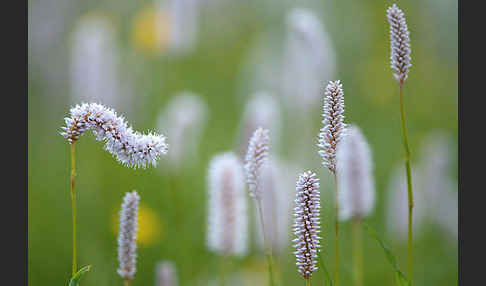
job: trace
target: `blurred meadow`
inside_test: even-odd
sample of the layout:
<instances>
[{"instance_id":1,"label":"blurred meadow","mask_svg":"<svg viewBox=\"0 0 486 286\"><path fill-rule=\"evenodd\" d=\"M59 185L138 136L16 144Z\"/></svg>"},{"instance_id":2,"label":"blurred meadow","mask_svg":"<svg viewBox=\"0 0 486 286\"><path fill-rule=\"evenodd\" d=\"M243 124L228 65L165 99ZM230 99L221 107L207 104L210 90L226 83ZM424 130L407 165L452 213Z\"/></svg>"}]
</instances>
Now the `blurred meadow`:
<instances>
[{"instance_id":1,"label":"blurred meadow","mask_svg":"<svg viewBox=\"0 0 486 286\"><path fill-rule=\"evenodd\" d=\"M344 88L345 121L360 127L372 150L376 193L375 208L366 221L392 249L403 272L407 273L406 208L404 181L404 154L400 129L399 90L390 67L389 25L386 19L386 9L393 1L301 1L169 0L115 1L31 0L28 5L28 275L29 285L67 285L71 271L71 247L70 146L59 133L71 106L84 102L97 102L113 108L137 130L161 133L168 137L169 154L162 157L156 168L134 170L120 165L88 131L76 144L76 177L78 208L78 266L92 264L81 285L123 285L117 270L118 215L124 193L135 190L140 194L137 272L131 285L155 285L159 263L170 261L180 285L219 285L221 259L207 248L208 165L212 157L231 150L243 161L251 132L260 125L270 130L270 155L278 163L275 196L286 196L276 216L285 222L270 221L270 225L281 225L273 251L279 285L304 285L297 271L291 241L291 213L298 174L310 168L321 178L321 214L323 259L330 272L333 268L334 181L317 153L317 136L321 127L324 88L329 80L340 79ZM458 285L457 207L458 45L457 0L398 1L406 16L412 47L412 66L403 91L410 144L416 206L414 215L415 285ZM267 268L255 217L254 202L248 197L250 221L247 255L231 259L227 266L227 285L267 285ZM380 246L365 232L363 237L364 253L364 285L395 285L393 270ZM342 222L340 232L340 285L352 285L351 222ZM312 285L324 285L324 272L320 268L312 277Z\"/></svg>"}]
</instances>

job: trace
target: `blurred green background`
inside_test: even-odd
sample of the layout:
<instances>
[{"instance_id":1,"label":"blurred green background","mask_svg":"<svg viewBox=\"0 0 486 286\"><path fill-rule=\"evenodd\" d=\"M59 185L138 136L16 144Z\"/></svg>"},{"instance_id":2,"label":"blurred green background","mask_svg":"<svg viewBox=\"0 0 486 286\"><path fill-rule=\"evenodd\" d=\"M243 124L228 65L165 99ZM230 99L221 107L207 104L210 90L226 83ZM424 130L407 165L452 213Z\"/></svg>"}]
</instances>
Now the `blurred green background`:
<instances>
[{"instance_id":1,"label":"blurred green background","mask_svg":"<svg viewBox=\"0 0 486 286\"><path fill-rule=\"evenodd\" d=\"M170 260L176 265L179 285L212 285L219 277L219 258L206 249L207 168L211 157L221 152L232 150L240 154L238 140L244 107L251 94L263 88L280 98L279 81L267 82L257 74L274 59L282 63L286 31L285 17L292 7L309 8L322 23L330 38L336 55L334 77L322 80L322 90L329 79L341 79L344 88L346 121L360 126L373 152L377 198L374 212L366 221L391 245L402 269L406 273L406 242L395 238L386 230L388 186L395 166L402 164L403 154L400 127L398 88L389 66L389 28L385 14L392 1L300 1L299 6L293 1L241 1L227 0L197 1L196 38L186 52L172 53L164 29L177 24L170 10L157 6L165 1L93 1L31 0L29 5L28 158L28 273L29 285L67 285L71 269L71 207L69 187L70 163L69 143L58 134L71 105L87 99L75 97L72 65L75 48L74 33L80 22L92 16L109 23L113 46L103 46L99 63L116 54L116 91L105 91L97 101L116 108L137 131L157 130L158 116L177 92L187 90L197 93L208 105L208 120L202 131L197 154L184 159L189 162L176 169L163 162L156 168L133 170L118 164L89 131L77 143L78 240L79 266L90 264L94 266L82 281L83 285L122 285L122 280L117 274L116 240L118 212L124 193L136 189L141 196L139 245L136 278L132 285L155 285L155 264L161 260ZM457 128L458 60L457 0L398 1L405 13L412 40L412 68L404 89L406 114L413 165L418 161L422 142L432 131L441 130L452 137L450 179L457 181ZM328 268L333 270L333 181L317 155L316 139L320 127L322 98L318 104L306 110L282 109L280 144L275 155L302 168L314 170L322 180L324 259ZM458 285L458 257L457 238L449 237L434 223L415 233L415 285ZM246 257L232 260L231 268L235 277L231 285L266 285L266 261L252 234L250 252ZM365 285L395 285L393 271L382 250L370 237L364 235ZM304 281L296 271L291 245L276 258L280 285L302 285ZM351 224L343 222L341 230L341 285L352 285ZM81 73L82 85L90 86L89 77L102 77L101 86L112 70L105 69L97 73L89 70ZM313 275L312 285L324 285L323 274L321 269ZM81 63L92 55L87 46L78 57ZM282 70L279 64L266 74L271 79L280 78L273 73ZM268 52L255 59L254 55L262 45ZM102 97L110 92L116 95L105 102ZM302 157L295 149L306 150ZM183 14L190 18L190 7Z\"/></svg>"}]
</instances>

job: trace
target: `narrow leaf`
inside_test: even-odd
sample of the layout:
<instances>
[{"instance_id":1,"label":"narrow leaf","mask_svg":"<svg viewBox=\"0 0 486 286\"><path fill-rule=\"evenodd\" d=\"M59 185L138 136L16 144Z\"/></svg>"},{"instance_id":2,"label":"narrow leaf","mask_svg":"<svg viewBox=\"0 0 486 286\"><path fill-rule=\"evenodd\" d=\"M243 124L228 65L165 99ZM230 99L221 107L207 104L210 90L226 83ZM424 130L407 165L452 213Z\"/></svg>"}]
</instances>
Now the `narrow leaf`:
<instances>
[{"instance_id":1,"label":"narrow leaf","mask_svg":"<svg viewBox=\"0 0 486 286\"><path fill-rule=\"evenodd\" d=\"M373 239L375 239L382 248L384 251L387 258L387 259L392 266L395 271L395 277L398 285L401 286L409 286L410 284L409 280L407 278L403 272L399 269L396 257L391 251L389 247L384 243L382 239L377 236L377 235L367 223L363 223L363 224L370 235Z\"/></svg>"},{"instance_id":2,"label":"narrow leaf","mask_svg":"<svg viewBox=\"0 0 486 286\"><path fill-rule=\"evenodd\" d=\"M324 263L321 255L321 251L319 251L318 261L321 268L324 272L324 279L326 283L324 284L327 286L327 285L332 286L333 284L332 280L330 276L327 268Z\"/></svg>"},{"instance_id":3,"label":"narrow leaf","mask_svg":"<svg viewBox=\"0 0 486 286\"><path fill-rule=\"evenodd\" d=\"M69 286L79 286L79 282L82 276L89 271L90 271L91 267L91 265L87 265L87 266L82 267L71 279L69 283Z\"/></svg>"}]
</instances>

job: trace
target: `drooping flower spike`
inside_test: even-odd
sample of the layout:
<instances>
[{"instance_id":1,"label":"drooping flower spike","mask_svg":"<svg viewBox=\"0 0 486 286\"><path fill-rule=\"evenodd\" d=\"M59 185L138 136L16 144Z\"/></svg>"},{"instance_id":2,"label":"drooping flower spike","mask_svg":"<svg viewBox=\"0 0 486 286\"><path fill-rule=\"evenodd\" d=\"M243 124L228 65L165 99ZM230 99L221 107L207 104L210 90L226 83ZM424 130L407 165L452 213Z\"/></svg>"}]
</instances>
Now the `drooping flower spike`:
<instances>
[{"instance_id":1,"label":"drooping flower spike","mask_svg":"<svg viewBox=\"0 0 486 286\"><path fill-rule=\"evenodd\" d=\"M318 147L321 149L318 152L322 159L322 164L330 170L334 175L336 171L336 158L337 146L344 135L345 128L346 126L344 122L344 97L341 83L338 79L337 81L330 81L326 88L323 109L323 121L322 119L323 126L320 130Z\"/></svg>"},{"instance_id":2,"label":"drooping flower spike","mask_svg":"<svg viewBox=\"0 0 486 286\"><path fill-rule=\"evenodd\" d=\"M268 129L258 128L250 139L248 149L245 160L245 169L247 177L247 181L249 188L250 196L257 199L261 199L261 184L260 179L262 167L268 159L269 140Z\"/></svg>"},{"instance_id":3,"label":"drooping flower spike","mask_svg":"<svg viewBox=\"0 0 486 286\"><path fill-rule=\"evenodd\" d=\"M71 145L86 131L91 129L94 133L98 141L104 141L106 150L115 157L121 163L132 168L155 166L160 156L167 153L168 147L165 136L151 133L143 134L132 130L125 121L123 117L117 115L115 111L97 103L85 103L71 108L70 112L71 116L65 119L66 126L61 128L63 131L59 133L67 139Z\"/></svg>"},{"instance_id":4,"label":"drooping flower spike","mask_svg":"<svg viewBox=\"0 0 486 286\"><path fill-rule=\"evenodd\" d=\"M391 57L390 55L391 67L394 71L394 77L401 85L407 79L409 70L411 66L411 54L409 33L408 28L403 11L395 4L387 9L387 16L390 26Z\"/></svg>"},{"instance_id":5,"label":"drooping flower spike","mask_svg":"<svg viewBox=\"0 0 486 286\"><path fill-rule=\"evenodd\" d=\"M306 171L300 175L296 185L296 206L294 210L294 232L297 238L292 241L296 250L294 253L296 256L298 271L305 279L309 279L312 273L318 269L317 264L317 257L320 246L319 242L321 238L317 235L320 233L320 204L319 179L315 178L316 174L310 171Z\"/></svg>"},{"instance_id":6,"label":"drooping flower spike","mask_svg":"<svg viewBox=\"0 0 486 286\"><path fill-rule=\"evenodd\" d=\"M118 241L118 253L119 267L117 272L123 279L132 280L136 271L136 243L138 227L138 207L140 198L136 191L126 193L124 197L120 213L120 221Z\"/></svg>"}]
</instances>

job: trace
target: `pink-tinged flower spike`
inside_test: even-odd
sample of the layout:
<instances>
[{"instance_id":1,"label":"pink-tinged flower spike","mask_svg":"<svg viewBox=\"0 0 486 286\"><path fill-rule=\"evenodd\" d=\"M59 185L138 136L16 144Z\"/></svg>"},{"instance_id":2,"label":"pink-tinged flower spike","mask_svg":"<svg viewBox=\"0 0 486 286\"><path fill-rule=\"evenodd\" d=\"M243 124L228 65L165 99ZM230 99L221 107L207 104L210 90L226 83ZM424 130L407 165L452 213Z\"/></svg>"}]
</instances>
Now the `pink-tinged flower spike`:
<instances>
[{"instance_id":1,"label":"pink-tinged flower spike","mask_svg":"<svg viewBox=\"0 0 486 286\"><path fill-rule=\"evenodd\" d=\"M337 153L337 160L339 163L337 170L338 186L339 214L339 219L344 221L353 218L360 219L365 217L373 210L375 198L375 189L372 171L373 171L371 152L365 137L357 126L351 126L347 128L346 133L339 145Z\"/></svg>"},{"instance_id":2,"label":"pink-tinged flower spike","mask_svg":"<svg viewBox=\"0 0 486 286\"><path fill-rule=\"evenodd\" d=\"M391 67L394 71L394 78L402 85L407 78L409 70L411 66L411 54L409 33L404 14L400 8L395 4L387 9L387 16L390 27L391 55L390 57L391 61Z\"/></svg>"},{"instance_id":3,"label":"pink-tinged flower spike","mask_svg":"<svg viewBox=\"0 0 486 286\"><path fill-rule=\"evenodd\" d=\"M165 136L151 133L145 134L141 134L133 130L127 124L122 116L118 116L115 111L97 103L85 103L81 105L77 105L70 110L71 117L65 118L66 127L62 127L60 134L66 138L71 145L86 131L90 129L94 132L98 141L104 140L105 144L105 149L111 154L116 157L117 161L127 166L135 168L145 168L151 165L155 166L160 156L166 154L168 147Z\"/></svg>"},{"instance_id":4,"label":"pink-tinged flower spike","mask_svg":"<svg viewBox=\"0 0 486 286\"><path fill-rule=\"evenodd\" d=\"M136 191L126 193L124 197L120 213L120 221L118 241L118 256L119 266L117 273L124 279L129 281L133 279L136 271L136 243L138 227L138 207L140 198Z\"/></svg>"},{"instance_id":5,"label":"pink-tinged flower spike","mask_svg":"<svg viewBox=\"0 0 486 286\"><path fill-rule=\"evenodd\" d=\"M208 180L209 186L209 204L207 241L209 249L221 255L243 256L247 251L248 231L248 225L247 202L245 189L243 169L240 162L234 153L224 153L214 157L210 163Z\"/></svg>"},{"instance_id":6,"label":"pink-tinged flower spike","mask_svg":"<svg viewBox=\"0 0 486 286\"><path fill-rule=\"evenodd\" d=\"M341 83L338 79L337 81L330 81L326 88L322 115L324 119L322 121L324 127L320 129L318 146L321 150L317 151L323 160L322 164L330 170L334 175L336 171L336 153L338 144L344 135L344 131L346 126L344 122L344 97Z\"/></svg>"},{"instance_id":7,"label":"pink-tinged flower spike","mask_svg":"<svg viewBox=\"0 0 486 286\"><path fill-rule=\"evenodd\" d=\"M261 184L260 179L262 167L268 159L269 139L268 130L261 128L255 129L255 131L249 141L248 149L245 160L245 168L247 179L248 187L249 185L250 196L259 200L261 199Z\"/></svg>"},{"instance_id":8,"label":"pink-tinged flower spike","mask_svg":"<svg viewBox=\"0 0 486 286\"><path fill-rule=\"evenodd\" d=\"M320 238L318 235L320 227L319 216L320 218L320 204L319 179L315 178L316 174L310 171L306 171L300 175L296 185L296 196L294 214L295 218L294 222L294 232L297 238L292 241L296 250L294 253L296 256L298 271L305 279L309 279L312 273L318 269L316 265Z\"/></svg>"}]
</instances>

